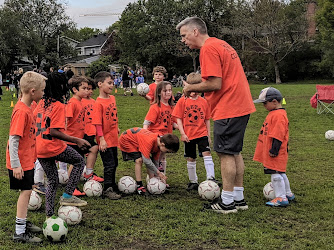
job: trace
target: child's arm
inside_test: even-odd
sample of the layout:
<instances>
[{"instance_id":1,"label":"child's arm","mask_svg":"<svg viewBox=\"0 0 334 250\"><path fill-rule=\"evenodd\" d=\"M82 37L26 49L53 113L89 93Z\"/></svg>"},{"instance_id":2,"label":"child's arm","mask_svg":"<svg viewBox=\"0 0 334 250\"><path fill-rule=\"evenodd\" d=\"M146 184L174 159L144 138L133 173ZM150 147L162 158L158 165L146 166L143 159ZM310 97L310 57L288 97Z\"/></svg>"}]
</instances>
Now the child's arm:
<instances>
[{"instance_id":1,"label":"child's arm","mask_svg":"<svg viewBox=\"0 0 334 250\"><path fill-rule=\"evenodd\" d=\"M180 132L181 136L181 141L188 142L190 141L188 137L185 133L183 127L182 119L178 118L176 118L177 120L178 128Z\"/></svg>"},{"instance_id":2,"label":"child's arm","mask_svg":"<svg viewBox=\"0 0 334 250\"><path fill-rule=\"evenodd\" d=\"M208 119L209 120L205 120L206 128L207 128L208 138L209 143L211 146L211 135L210 128L211 130L210 125L210 120Z\"/></svg>"},{"instance_id":3,"label":"child's arm","mask_svg":"<svg viewBox=\"0 0 334 250\"><path fill-rule=\"evenodd\" d=\"M144 120L143 127L143 129L148 129L148 128L151 123L150 121L146 120Z\"/></svg>"},{"instance_id":4,"label":"child's arm","mask_svg":"<svg viewBox=\"0 0 334 250\"><path fill-rule=\"evenodd\" d=\"M9 138L9 146L10 162L11 166L13 169L13 176L17 179L21 180L23 178L24 174L24 172L21 166L19 157L18 153L19 143L20 136L16 135L10 135Z\"/></svg>"},{"instance_id":5,"label":"child's arm","mask_svg":"<svg viewBox=\"0 0 334 250\"><path fill-rule=\"evenodd\" d=\"M167 178L164 174L159 171L156 166L150 158L147 158L142 154L143 163L145 164L148 170L159 176L160 179L164 182L166 182Z\"/></svg>"},{"instance_id":6,"label":"child's arm","mask_svg":"<svg viewBox=\"0 0 334 250\"><path fill-rule=\"evenodd\" d=\"M91 146L89 142L83 139L82 139L75 137L67 135L63 133L57 129L55 128L51 128L50 130L50 134L51 136L59 139L64 141L71 142L77 144L80 149L85 150L89 149Z\"/></svg>"},{"instance_id":7,"label":"child's arm","mask_svg":"<svg viewBox=\"0 0 334 250\"><path fill-rule=\"evenodd\" d=\"M105 152L108 147L108 145L104 138L104 136L103 132L102 125L94 125L96 126L96 130L97 136L98 136L100 141L99 148L100 151Z\"/></svg>"},{"instance_id":8,"label":"child's arm","mask_svg":"<svg viewBox=\"0 0 334 250\"><path fill-rule=\"evenodd\" d=\"M278 155L280 148L282 144L283 143L279 140L275 138L273 138L272 146L270 150L269 149L269 153L270 157L276 157Z\"/></svg>"}]
</instances>

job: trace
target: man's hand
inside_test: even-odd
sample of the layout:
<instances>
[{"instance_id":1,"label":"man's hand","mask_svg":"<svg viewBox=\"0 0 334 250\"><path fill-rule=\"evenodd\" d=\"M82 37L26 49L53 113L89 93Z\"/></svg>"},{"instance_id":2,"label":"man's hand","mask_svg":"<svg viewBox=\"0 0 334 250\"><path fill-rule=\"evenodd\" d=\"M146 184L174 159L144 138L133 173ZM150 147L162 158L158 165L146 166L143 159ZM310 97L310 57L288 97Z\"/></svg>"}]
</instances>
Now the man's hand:
<instances>
[{"instance_id":1,"label":"man's hand","mask_svg":"<svg viewBox=\"0 0 334 250\"><path fill-rule=\"evenodd\" d=\"M14 168L13 169L13 174L14 178L19 179L17 180L22 180L24 176L24 172L21 166L20 167Z\"/></svg>"}]
</instances>

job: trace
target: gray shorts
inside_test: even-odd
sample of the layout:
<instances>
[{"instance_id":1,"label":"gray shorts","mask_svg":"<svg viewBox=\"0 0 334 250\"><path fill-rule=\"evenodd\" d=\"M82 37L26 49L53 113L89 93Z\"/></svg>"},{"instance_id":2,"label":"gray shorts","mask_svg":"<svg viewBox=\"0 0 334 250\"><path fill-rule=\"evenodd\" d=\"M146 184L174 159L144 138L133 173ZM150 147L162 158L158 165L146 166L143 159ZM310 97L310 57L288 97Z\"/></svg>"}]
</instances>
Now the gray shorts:
<instances>
[{"instance_id":1,"label":"gray shorts","mask_svg":"<svg viewBox=\"0 0 334 250\"><path fill-rule=\"evenodd\" d=\"M229 154L234 155L238 155L242 150L245 131L250 116L249 114L244 116L224 119L214 121L214 150L219 153Z\"/></svg>"}]
</instances>

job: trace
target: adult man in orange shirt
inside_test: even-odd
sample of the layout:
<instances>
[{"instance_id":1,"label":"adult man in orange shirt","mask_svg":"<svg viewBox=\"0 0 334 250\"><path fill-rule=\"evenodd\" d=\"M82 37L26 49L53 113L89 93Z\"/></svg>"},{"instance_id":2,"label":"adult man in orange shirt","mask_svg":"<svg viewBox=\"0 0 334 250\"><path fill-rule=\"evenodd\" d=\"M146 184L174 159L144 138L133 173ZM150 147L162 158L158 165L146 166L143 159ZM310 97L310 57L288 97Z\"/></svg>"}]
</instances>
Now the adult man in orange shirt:
<instances>
[{"instance_id":1,"label":"adult man in orange shirt","mask_svg":"<svg viewBox=\"0 0 334 250\"><path fill-rule=\"evenodd\" d=\"M210 105L211 109L211 115L214 121L214 150L217 152L221 162L221 171L223 182L223 187L221 199L209 204L207 208L219 213L234 213L239 209L244 210L248 208L243 195L243 190L244 162L241 154L245 130L249 119L250 113L255 112L255 107L253 103L248 83L239 58L236 51L226 42L208 35L206 25L204 21L197 17L188 17L178 24L176 28L180 31L181 41L187 45L190 49L200 49L200 64L201 68L202 82L198 84L190 85L184 82L184 91L187 96L191 92L205 92L205 97Z\"/></svg>"}]
</instances>

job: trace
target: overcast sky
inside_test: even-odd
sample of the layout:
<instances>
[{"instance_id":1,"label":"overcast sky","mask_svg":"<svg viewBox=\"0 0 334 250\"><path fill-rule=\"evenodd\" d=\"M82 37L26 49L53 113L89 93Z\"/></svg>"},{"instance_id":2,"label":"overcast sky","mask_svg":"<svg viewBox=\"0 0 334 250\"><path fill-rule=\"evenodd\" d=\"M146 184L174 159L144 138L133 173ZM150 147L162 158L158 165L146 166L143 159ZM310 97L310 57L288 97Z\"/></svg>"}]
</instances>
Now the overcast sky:
<instances>
[{"instance_id":1,"label":"overcast sky","mask_svg":"<svg viewBox=\"0 0 334 250\"><path fill-rule=\"evenodd\" d=\"M88 16L80 17L80 15L87 14L99 14L120 13L124 10L128 3L137 1L135 0L67 0L66 2L68 3L66 9L67 14L71 17L74 22L77 23L78 28L87 27L94 28L98 28L103 30L118 20L120 16L115 15L101 16ZM4 0L0 0L0 5L4 4Z\"/></svg>"}]
</instances>

